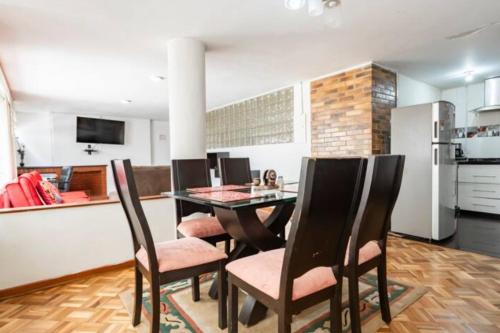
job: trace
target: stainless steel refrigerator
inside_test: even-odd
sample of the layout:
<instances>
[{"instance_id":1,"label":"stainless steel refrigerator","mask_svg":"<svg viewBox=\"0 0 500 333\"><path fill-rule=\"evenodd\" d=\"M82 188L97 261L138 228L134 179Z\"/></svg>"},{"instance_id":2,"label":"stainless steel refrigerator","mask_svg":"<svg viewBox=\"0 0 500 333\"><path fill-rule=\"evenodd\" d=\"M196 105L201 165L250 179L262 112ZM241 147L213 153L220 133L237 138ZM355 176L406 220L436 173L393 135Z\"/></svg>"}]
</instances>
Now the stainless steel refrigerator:
<instances>
[{"instance_id":1,"label":"stainless steel refrigerator","mask_svg":"<svg viewBox=\"0 0 500 333\"><path fill-rule=\"evenodd\" d=\"M451 141L455 123L455 107L450 102L440 102L393 109L391 113L391 154L404 154L406 158L401 190L392 217L392 231L404 234L435 240L442 240L453 235L456 230L456 224L455 209L457 197L456 181L457 171L454 155L454 146Z\"/></svg>"}]
</instances>

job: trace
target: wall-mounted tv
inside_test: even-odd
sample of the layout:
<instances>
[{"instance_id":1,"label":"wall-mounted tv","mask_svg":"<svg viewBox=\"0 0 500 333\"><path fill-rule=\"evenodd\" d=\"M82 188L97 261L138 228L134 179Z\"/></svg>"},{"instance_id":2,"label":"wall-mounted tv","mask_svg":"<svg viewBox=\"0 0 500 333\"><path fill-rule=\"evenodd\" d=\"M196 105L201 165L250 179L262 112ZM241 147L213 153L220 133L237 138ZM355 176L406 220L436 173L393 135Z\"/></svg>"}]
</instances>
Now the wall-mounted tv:
<instances>
[{"instance_id":1,"label":"wall-mounted tv","mask_svg":"<svg viewBox=\"0 0 500 333\"><path fill-rule=\"evenodd\" d=\"M121 121L91 118L81 117L77 117L77 142L82 143L118 144L123 146L124 142L125 122Z\"/></svg>"}]
</instances>

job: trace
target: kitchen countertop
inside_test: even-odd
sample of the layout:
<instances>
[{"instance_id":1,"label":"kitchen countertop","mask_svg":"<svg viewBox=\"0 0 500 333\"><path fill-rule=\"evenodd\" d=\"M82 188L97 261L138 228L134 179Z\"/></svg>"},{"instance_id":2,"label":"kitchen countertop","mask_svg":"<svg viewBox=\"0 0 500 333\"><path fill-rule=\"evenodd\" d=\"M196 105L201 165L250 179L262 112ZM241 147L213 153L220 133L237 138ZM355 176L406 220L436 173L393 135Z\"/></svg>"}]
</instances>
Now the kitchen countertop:
<instances>
[{"instance_id":1,"label":"kitchen countertop","mask_svg":"<svg viewBox=\"0 0 500 333\"><path fill-rule=\"evenodd\" d=\"M457 163L461 165L500 165L500 158L471 158L467 159L457 160Z\"/></svg>"}]
</instances>

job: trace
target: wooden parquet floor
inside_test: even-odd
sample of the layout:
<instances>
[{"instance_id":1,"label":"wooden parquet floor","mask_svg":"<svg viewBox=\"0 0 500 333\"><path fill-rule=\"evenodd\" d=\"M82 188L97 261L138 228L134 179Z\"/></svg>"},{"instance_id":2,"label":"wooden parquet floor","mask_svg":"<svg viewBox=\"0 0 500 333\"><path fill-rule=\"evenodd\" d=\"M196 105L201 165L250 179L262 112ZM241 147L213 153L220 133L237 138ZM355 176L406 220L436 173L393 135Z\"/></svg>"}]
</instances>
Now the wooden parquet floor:
<instances>
[{"instance_id":1,"label":"wooden parquet floor","mask_svg":"<svg viewBox=\"0 0 500 333\"><path fill-rule=\"evenodd\" d=\"M404 239L390 237L388 252L388 274L390 278L413 285L422 285L429 288L429 292L423 297L395 318L389 326L381 328L378 332L469 332L500 333L500 259L464 252ZM130 319L118 296L122 292L133 287L133 269L127 269L98 275L94 277L21 296L0 300L0 332L17 332L30 333L55 332L59 333L74 332L135 332L129 323Z\"/></svg>"}]
</instances>

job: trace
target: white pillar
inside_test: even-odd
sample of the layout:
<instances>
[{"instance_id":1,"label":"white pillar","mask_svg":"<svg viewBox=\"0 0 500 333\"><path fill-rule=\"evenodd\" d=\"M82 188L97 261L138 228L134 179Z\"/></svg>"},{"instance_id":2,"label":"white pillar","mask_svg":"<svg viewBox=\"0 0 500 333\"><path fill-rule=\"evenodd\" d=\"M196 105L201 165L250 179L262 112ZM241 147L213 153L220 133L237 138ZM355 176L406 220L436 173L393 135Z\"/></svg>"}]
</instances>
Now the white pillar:
<instances>
[{"instance_id":1,"label":"white pillar","mask_svg":"<svg viewBox=\"0 0 500 333\"><path fill-rule=\"evenodd\" d=\"M168 71L167 76L168 84L169 106L170 140L170 153L172 159L183 159L206 158L206 97L205 74L205 45L196 39L180 38L168 41Z\"/></svg>"}]
</instances>

